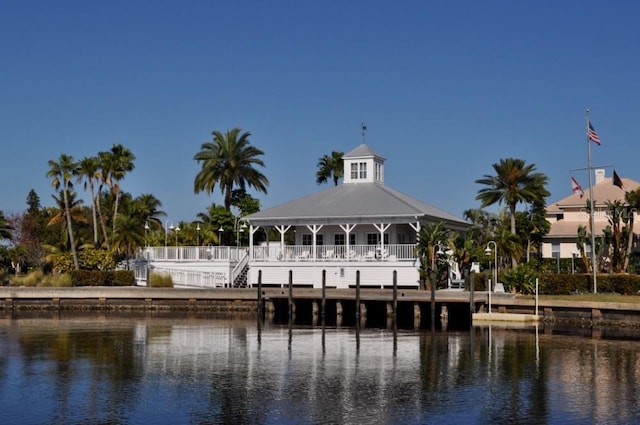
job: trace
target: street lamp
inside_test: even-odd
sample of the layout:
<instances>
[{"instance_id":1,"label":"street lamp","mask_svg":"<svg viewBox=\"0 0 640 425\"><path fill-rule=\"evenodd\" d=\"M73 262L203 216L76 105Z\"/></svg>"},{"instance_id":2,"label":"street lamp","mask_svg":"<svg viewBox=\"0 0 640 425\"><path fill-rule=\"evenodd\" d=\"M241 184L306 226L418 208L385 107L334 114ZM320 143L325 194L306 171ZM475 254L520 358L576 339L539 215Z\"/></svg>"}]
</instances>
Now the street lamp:
<instances>
[{"instance_id":1,"label":"street lamp","mask_svg":"<svg viewBox=\"0 0 640 425\"><path fill-rule=\"evenodd\" d=\"M173 230L174 228L173 224L171 220L166 220L165 223L165 249L167 246L167 236L169 232L169 230Z\"/></svg>"},{"instance_id":2,"label":"street lamp","mask_svg":"<svg viewBox=\"0 0 640 425\"><path fill-rule=\"evenodd\" d=\"M495 241L489 241L486 248L484 252L488 256L492 254L491 244L493 244L494 261L493 282L495 286L497 279L497 245ZM491 313L491 303L492 283L490 279L489 284L488 293L489 313Z\"/></svg>"},{"instance_id":3,"label":"street lamp","mask_svg":"<svg viewBox=\"0 0 640 425\"><path fill-rule=\"evenodd\" d=\"M199 225L199 224L198 222L196 227L197 237L197 241L196 246L199 246L199 233L201 229Z\"/></svg>"},{"instance_id":4,"label":"street lamp","mask_svg":"<svg viewBox=\"0 0 640 425\"><path fill-rule=\"evenodd\" d=\"M219 239L219 248L221 245L222 235L224 231L224 228L222 226L218 229Z\"/></svg>"},{"instance_id":5,"label":"street lamp","mask_svg":"<svg viewBox=\"0 0 640 425\"><path fill-rule=\"evenodd\" d=\"M147 235L150 228L148 221L146 221L144 226L145 236L145 247L148 247L148 239Z\"/></svg>"},{"instance_id":6,"label":"street lamp","mask_svg":"<svg viewBox=\"0 0 640 425\"><path fill-rule=\"evenodd\" d=\"M180 229L179 225L177 225L174 230L175 230L176 248L178 245L178 232L182 229Z\"/></svg>"},{"instance_id":7,"label":"street lamp","mask_svg":"<svg viewBox=\"0 0 640 425\"><path fill-rule=\"evenodd\" d=\"M234 225L234 231L236 235L236 246L239 247L239 234L245 231L243 230L247 227L245 222L243 221L241 226L239 228L238 223L240 221L240 217L236 217Z\"/></svg>"},{"instance_id":8,"label":"street lamp","mask_svg":"<svg viewBox=\"0 0 640 425\"><path fill-rule=\"evenodd\" d=\"M431 261L431 272L429 277L431 281L431 323L432 329L435 325L435 310L436 306L435 302L436 282L436 275L437 277L436 268L436 256L443 254L439 243L433 245L433 253Z\"/></svg>"}]
</instances>

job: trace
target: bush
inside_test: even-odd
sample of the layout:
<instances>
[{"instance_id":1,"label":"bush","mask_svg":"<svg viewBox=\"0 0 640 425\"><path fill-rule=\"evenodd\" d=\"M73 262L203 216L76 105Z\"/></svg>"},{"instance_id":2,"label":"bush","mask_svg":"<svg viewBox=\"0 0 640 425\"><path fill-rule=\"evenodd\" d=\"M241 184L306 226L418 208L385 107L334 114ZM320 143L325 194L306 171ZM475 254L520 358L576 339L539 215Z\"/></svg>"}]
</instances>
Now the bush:
<instances>
[{"instance_id":1,"label":"bush","mask_svg":"<svg viewBox=\"0 0 640 425\"><path fill-rule=\"evenodd\" d=\"M18 276L13 278L10 283L11 286L43 287L72 287L72 280L70 274L66 273L60 274L49 274L45 275L41 270L34 270L23 276Z\"/></svg>"},{"instance_id":2,"label":"bush","mask_svg":"<svg viewBox=\"0 0 640 425\"><path fill-rule=\"evenodd\" d=\"M135 275L133 271L121 270L111 271L89 270L74 270L70 272L72 278L73 286L133 286L135 283Z\"/></svg>"},{"instance_id":3,"label":"bush","mask_svg":"<svg viewBox=\"0 0 640 425\"><path fill-rule=\"evenodd\" d=\"M171 275L167 273L163 273L151 272L148 277L148 287L173 287L173 283Z\"/></svg>"},{"instance_id":4,"label":"bush","mask_svg":"<svg viewBox=\"0 0 640 425\"><path fill-rule=\"evenodd\" d=\"M593 274L545 274L540 276L540 293L551 295L563 295L589 293L593 292ZM636 275L620 274L597 274L597 289L599 293L616 293L625 295L640 294L640 276Z\"/></svg>"}]
</instances>

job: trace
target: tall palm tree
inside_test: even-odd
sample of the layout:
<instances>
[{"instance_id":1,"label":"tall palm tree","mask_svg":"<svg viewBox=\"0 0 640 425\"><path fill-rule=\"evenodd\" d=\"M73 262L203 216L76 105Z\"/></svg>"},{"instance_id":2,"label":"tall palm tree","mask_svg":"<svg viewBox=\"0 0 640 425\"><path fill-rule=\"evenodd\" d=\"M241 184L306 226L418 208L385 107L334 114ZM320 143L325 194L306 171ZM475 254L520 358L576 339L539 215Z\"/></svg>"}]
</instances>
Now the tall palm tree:
<instances>
[{"instance_id":1,"label":"tall palm tree","mask_svg":"<svg viewBox=\"0 0 640 425\"><path fill-rule=\"evenodd\" d=\"M120 181L123 180L127 173L131 171L135 168L134 161L136 157L129 149L120 144L114 144L109 152L107 157L110 162L110 175L108 180L115 199L113 215L113 231L115 231L116 220L118 213L119 196L121 188L120 187Z\"/></svg>"},{"instance_id":2,"label":"tall palm tree","mask_svg":"<svg viewBox=\"0 0 640 425\"><path fill-rule=\"evenodd\" d=\"M63 249L70 248L70 240L68 236L68 222L66 219L67 213L66 213L64 196L61 192L59 196L51 195L57 206L57 208L52 208L53 213L47 222L47 226L55 226L61 223L61 245ZM68 216L71 218L71 222L74 226L74 239L77 235L77 229L76 225L87 222L86 210L83 207L83 203L82 199L78 199L75 191L69 191L67 196L68 212ZM78 243L82 244L80 236Z\"/></svg>"},{"instance_id":3,"label":"tall palm tree","mask_svg":"<svg viewBox=\"0 0 640 425\"><path fill-rule=\"evenodd\" d=\"M235 128L224 133L217 131L212 132L213 140L202 144L199 152L195 154L194 158L202 167L196 176L194 182L194 190L196 194L204 190L210 195L217 183L224 196L224 207L230 211L233 190L236 186L243 190L248 186L266 194L269 182L265 175L254 167L259 166L264 167L264 162L260 158L264 153L259 149L251 145L249 140L250 132L241 133L241 128Z\"/></svg>"},{"instance_id":4,"label":"tall palm tree","mask_svg":"<svg viewBox=\"0 0 640 425\"><path fill-rule=\"evenodd\" d=\"M476 183L486 186L478 191L476 199L480 201L482 208L495 204L505 204L509 211L511 232L516 235L516 207L518 203L527 203L538 202L543 203L550 194L545 187L548 181L548 177L541 173L537 172L534 164L526 164L524 160L513 158L505 158L492 165L497 175L486 175L480 179L476 180ZM517 258L512 256L512 266L517 266Z\"/></svg>"},{"instance_id":5,"label":"tall palm tree","mask_svg":"<svg viewBox=\"0 0 640 425\"><path fill-rule=\"evenodd\" d=\"M325 155L319 159L317 164L318 170L316 174L316 184L323 184L328 182L330 178L333 180L334 186L337 186L340 178L344 177L344 171L343 158L344 153L339 151L332 151L331 155Z\"/></svg>"},{"instance_id":6,"label":"tall palm tree","mask_svg":"<svg viewBox=\"0 0 640 425\"><path fill-rule=\"evenodd\" d=\"M60 188L63 196L67 227L74 265L75 270L79 269L78 259L76 249L71 218L69 210L69 205L68 192L73 186L71 179L77 170L77 165L71 155L61 154L58 161L52 160L48 160L49 169L46 175L51 178L53 187L57 190Z\"/></svg>"},{"instance_id":7,"label":"tall palm tree","mask_svg":"<svg viewBox=\"0 0 640 425\"><path fill-rule=\"evenodd\" d=\"M95 187L100 178L99 161L97 157L85 157L78 162L77 177L77 183L84 181L84 190L90 190L93 233L94 247L98 247L98 226L96 206L96 202Z\"/></svg>"}]
</instances>

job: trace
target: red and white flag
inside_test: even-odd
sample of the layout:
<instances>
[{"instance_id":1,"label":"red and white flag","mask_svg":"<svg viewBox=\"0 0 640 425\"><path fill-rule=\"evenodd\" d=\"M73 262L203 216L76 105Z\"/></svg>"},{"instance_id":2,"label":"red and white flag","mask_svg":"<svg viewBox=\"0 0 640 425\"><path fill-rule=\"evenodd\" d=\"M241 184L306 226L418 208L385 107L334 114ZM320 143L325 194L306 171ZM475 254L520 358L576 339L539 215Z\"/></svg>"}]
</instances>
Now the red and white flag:
<instances>
[{"instance_id":1,"label":"red and white flag","mask_svg":"<svg viewBox=\"0 0 640 425\"><path fill-rule=\"evenodd\" d=\"M580 185L576 179L572 176L571 175L572 190L574 193L578 193L580 198L582 198L584 194L582 187Z\"/></svg>"}]
</instances>

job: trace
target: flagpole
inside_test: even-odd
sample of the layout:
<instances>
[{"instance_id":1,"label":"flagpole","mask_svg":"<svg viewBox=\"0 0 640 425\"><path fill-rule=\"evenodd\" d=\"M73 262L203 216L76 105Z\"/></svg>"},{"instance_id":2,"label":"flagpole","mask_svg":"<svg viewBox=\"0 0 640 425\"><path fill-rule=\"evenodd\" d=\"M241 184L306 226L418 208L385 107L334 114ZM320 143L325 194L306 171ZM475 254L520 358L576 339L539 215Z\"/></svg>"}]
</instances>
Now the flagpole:
<instances>
[{"instance_id":1,"label":"flagpole","mask_svg":"<svg viewBox=\"0 0 640 425\"><path fill-rule=\"evenodd\" d=\"M595 295L597 292L597 270L596 257L595 234L594 205L592 175L591 145L591 141L589 136L590 112L588 108L586 111L587 139L588 153L588 159L589 187L590 209L591 240L591 253L592 261L593 283L593 291Z\"/></svg>"}]
</instances>

